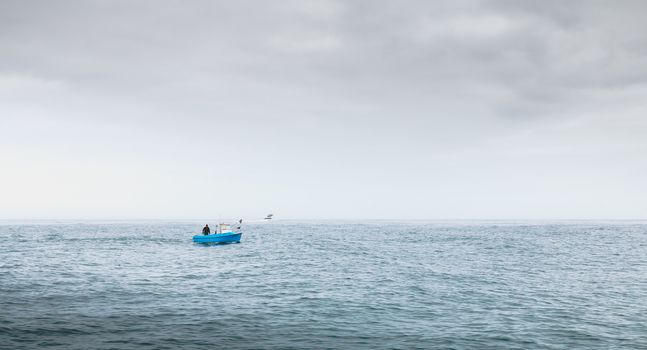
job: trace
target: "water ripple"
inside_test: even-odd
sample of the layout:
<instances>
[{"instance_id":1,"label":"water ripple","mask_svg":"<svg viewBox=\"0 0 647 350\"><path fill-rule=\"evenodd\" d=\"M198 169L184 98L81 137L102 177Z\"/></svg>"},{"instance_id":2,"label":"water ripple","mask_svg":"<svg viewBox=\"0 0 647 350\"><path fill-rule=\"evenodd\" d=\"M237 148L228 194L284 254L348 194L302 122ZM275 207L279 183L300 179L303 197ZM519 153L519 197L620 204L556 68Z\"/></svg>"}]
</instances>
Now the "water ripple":
<instances>
[{"instance_id":1,"label":"water ripple","mask_svg":"<svg viewBox=\"0 0 647 350\"><path fill-rule=\"evenodd\" d=\"M640 223L570 223L566 224L490 223L271 223L247 225L242 244L221 246L198 246L189 239L200 228L193 225L152 223L0 225L0 345L10 349L155 349L260 348L301 349L305 348L514 349L647 349L647 225Z\"/></svg>"}]
</instances>

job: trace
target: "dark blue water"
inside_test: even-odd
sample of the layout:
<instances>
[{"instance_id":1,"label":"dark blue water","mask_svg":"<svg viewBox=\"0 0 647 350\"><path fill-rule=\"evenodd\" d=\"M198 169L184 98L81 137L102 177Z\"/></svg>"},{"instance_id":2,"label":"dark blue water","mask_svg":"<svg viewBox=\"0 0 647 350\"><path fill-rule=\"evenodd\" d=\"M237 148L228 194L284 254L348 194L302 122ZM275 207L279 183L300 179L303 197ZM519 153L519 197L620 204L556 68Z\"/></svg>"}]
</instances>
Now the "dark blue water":
<instances>
[{"instance_id":1,"label":"dark blue water","mask_svg":"<svg viewBox=\"0 0 647 350\"><path fill-rule=\"evenodd\" d=\"M250 348L287 349L319 348L532 349L647 349L647 225L639 223L582 223L560 224L500 223L263 223L246 225L241 244L218 246L193 245L190 232L200 230L201 224L148 223L0 225L0 349L167 349Z\"/></svg>"}]
</instances>

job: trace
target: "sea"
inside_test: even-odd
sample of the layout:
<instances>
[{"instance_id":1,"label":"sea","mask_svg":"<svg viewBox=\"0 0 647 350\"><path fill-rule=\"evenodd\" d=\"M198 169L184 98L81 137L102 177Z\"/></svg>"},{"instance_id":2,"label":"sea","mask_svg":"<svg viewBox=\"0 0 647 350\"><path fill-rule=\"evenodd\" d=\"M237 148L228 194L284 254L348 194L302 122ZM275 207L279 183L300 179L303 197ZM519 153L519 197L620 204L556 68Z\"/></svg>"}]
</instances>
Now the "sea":
<instances>
[{"instance_id":1,"label":"sea","mask_svg":"<svg viewBox=\"0 0 647 350\"><path fill-rule=\"evenodd\" d=\"M417 349L647 349L647 221L565 221L557 222L497 221L363 221L278 221L244 223L241 243L224 245L195 245L191 239L206 222L123 221L98 222L0 222L0 349Z\"/></svg>"}]
</instances>

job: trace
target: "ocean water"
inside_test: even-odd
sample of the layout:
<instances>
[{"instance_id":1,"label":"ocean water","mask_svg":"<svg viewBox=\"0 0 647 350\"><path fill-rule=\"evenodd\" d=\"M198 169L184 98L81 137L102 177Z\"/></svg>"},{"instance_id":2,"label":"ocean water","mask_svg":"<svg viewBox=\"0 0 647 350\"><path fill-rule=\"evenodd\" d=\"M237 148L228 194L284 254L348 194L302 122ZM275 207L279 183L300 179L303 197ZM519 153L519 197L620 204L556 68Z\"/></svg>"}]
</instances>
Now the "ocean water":
<instances>
[{"instance_id":1,"label":"ocean water","mask_svg":"<svg viewBox=\"0 0 647 350\"><path fill-rule=\"evenodd\" d=\"M78 223L0 224L0 349L325 349L647 349L647 224L643 222L565 223L497 222L401 222L274 222L246 224L241 244L206 246L193 244L190 237L205 223Z\"/></svg>"}]
</instances>

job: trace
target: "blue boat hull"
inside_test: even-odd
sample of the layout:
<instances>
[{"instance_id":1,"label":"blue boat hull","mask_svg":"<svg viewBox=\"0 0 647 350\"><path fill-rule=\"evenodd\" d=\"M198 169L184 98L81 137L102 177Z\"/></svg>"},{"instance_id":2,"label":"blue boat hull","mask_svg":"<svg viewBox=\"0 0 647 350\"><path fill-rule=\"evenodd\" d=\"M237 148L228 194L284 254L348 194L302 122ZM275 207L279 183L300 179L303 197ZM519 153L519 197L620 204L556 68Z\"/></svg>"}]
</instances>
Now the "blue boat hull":
<instances>
[{"instance_id":1,"label":"blue boat hull","mask_svg":"<svg viewBox=\"0 0 647 350\"><path fill-rule=\"evenodd\" d=\"M205 235L197 235L193 236L193 242L200 243L239 243L241 239L242 233L235 233L230 233L215 234Z\"/></svg>"}]
</instances>

